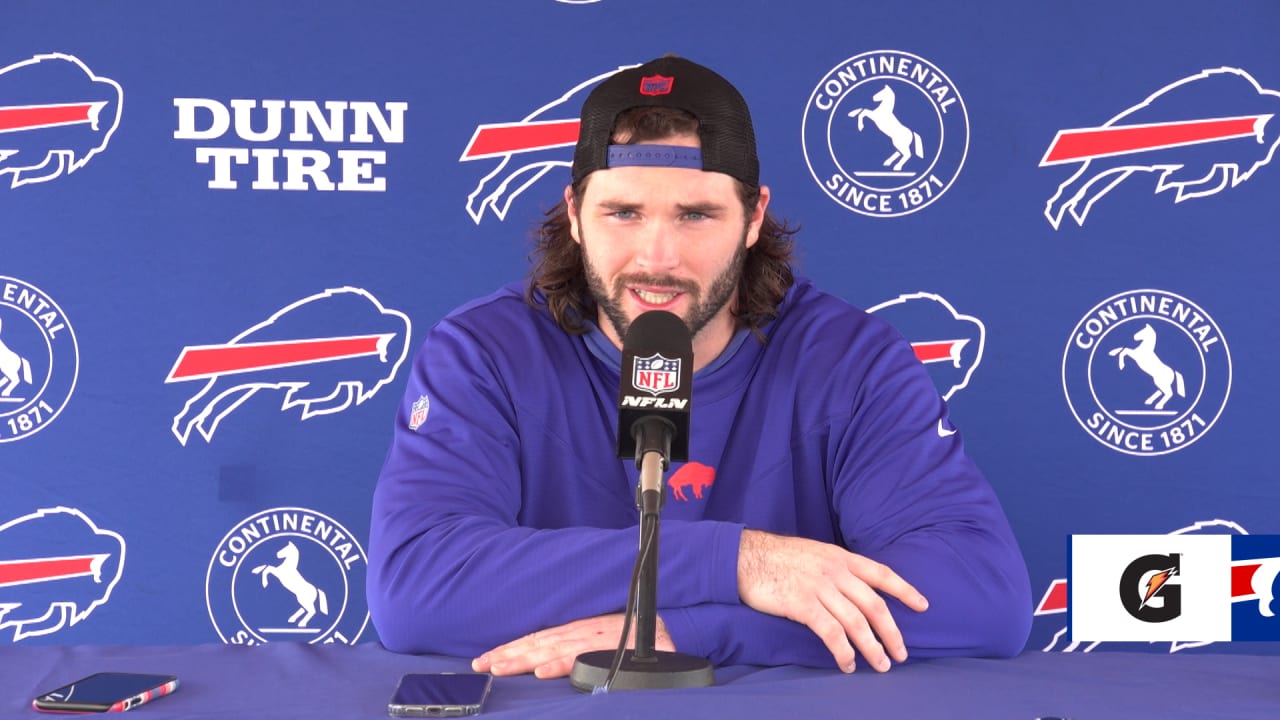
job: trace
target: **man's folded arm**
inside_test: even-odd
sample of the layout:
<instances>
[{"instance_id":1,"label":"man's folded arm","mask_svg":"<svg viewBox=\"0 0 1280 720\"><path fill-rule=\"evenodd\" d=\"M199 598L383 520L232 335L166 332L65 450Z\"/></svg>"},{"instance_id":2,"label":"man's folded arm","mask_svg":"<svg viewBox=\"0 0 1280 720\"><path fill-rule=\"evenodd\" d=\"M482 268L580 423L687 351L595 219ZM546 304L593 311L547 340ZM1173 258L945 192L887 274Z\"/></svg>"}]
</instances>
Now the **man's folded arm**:
<instances>
[{"instance_id":1,"label":"man's folded arm","mask_svg":"<svg viewBox=\"0 0 1280 720\"><path fill-rule=\"evenodd\" d=\"M912 658L955 656L1008 657L1022 651L1031 624L1029 588L1020 551L998 532L966 528L960 524L943 523L904 534L891 544L865 554L895 571L931 601L927 610L918 613L890 596L884 598ZM789 619L767 614L740 603L706 603L689 607L667 608L658 611L678 651L710 658L714 664L797 665L829 668L837 666L831 652L809 627Z\"/></svg>"},{"instance_id":2,"label":"man's folded arm","mask_svg":"<svg viewBox=\"0 0 1280 720\"><path fill-rule=\"evenodd\" d=\"M957 656L976 657L1011 657L1023 651L1032 620L1030 591L1023 559L1016 546L998 534L977 526L954 525L915 532L884 548L868 552L868 556L894 569L931 601L928 610L918 614L889 599L889 608L897 623L912 658Z\"/></svg>"},{"instance_id":3,"label":"man's folded arm","mask_svg":"<svg viewBox=\"0 0 1280 720\"><path fill-rule=\"evenodd\" d=\"M953 432L944 401L906 342L895 342L874 361L880 382L856 399L853 416L842 434L833 433L830 461L838 469L832 494L846 548L886 565L921 592L929 600L929 608L919 614L890 599L889 606L912 656L1011 656L1022 650L1030 630L1032 602L1026 565L1011 528L991 485L964 451L960 433Z\"/></svg>"}]
</instances>

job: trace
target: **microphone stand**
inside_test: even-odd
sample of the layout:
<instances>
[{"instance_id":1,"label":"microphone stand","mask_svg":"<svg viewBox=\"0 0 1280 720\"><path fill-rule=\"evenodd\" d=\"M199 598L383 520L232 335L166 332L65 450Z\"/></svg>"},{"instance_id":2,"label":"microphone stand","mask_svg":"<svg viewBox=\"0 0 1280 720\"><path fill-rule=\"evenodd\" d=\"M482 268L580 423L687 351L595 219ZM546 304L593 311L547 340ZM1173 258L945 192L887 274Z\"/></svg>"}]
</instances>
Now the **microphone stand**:
<instances>
[{"instance_id":1,"label":"microphone stand","mask_svg":"<svg viewBox=\"0 0 1280 720\"><path fill-rule=\"evenodd\" d=\"M664 475L669 466L670 449L674 426L666 419L656 416L646 416L636 421L632 428L636 441L636 461L641 471L637 491L637 506L640 511L640 563L636 603L635 649L624 652L615 676L606 690L656 689L709 686L714 684L713 667L705 658L655 649L657 614L656 609L660 512L665 500ZM615 651L605 650L579 654L570 675L571 684L580 691L592 692L606 684L616 659Z\"/></svg>"}]
</instances>

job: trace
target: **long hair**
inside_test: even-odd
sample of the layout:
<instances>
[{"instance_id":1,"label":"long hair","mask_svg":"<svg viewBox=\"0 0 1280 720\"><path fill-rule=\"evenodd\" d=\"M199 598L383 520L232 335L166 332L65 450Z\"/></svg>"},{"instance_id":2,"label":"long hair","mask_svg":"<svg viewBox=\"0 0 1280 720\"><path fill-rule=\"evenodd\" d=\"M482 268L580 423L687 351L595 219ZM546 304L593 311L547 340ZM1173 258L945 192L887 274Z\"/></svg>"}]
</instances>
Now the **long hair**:
<instances>
[{"instance_id":1,"label":"long hair","mask_svg":"<svg viewBox=\"0 0 1280 720\"><path fill-rule=\"evenodd\" d=\"M544 296L546 307L558 325L570 334L583 334L589 330L587 321L594 316L596 305L590 294L581 247L571 236L568 205L563 200L546 212L542 224L534 231L530 278L525 294L526 302L535 307L541 305L536 296L539 292ZM778 220L766 211L756 243L747 250L733 315L764 341L760 329L777 315L778 306L795 279L792 265L793 237L798 230ZM628 111L619 116L612 138L615 143L632 144L658 140L676 135L697 133L697 121L692 115L668 108L643 107ZM760 187L735 181L746 218L750 217L760 197ZM572 187L576 205L580 206L589 178L590 174Z\"/></svg>"}]
</instances>

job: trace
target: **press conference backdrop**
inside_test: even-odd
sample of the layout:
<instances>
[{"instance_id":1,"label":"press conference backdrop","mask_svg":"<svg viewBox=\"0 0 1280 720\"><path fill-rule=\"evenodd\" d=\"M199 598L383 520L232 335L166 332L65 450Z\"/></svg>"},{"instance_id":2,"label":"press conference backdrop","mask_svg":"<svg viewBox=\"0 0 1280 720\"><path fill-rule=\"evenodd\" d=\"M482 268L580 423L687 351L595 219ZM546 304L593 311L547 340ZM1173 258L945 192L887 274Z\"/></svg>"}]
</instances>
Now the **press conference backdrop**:
<instances>
[{"instance_id":1,"label":"press conference backdrop","mask_svg":"<svg viewBox=\"0 0 1280 720\"><path fill-rule=\"evenodd\" d=\"M1249 2L776 2L592 1L93 3L5 2L0 22L0 639L21 644L375 641L364 592L370 502L413 351L433 324L458 304L526 274L529 230L565 186L580 101L607 74L672 51L711 66L734 81L753 107L772 210L800 225L801 270L830 292L894 322L931 372L967 447L998 491L1026 555L1039 608L1030 649L1075 650L1062 635L1068 533L1280 533L1274 412L1280 388L1275 211L1280 193L1280 2Z\"/></svg>"}]
</instances>

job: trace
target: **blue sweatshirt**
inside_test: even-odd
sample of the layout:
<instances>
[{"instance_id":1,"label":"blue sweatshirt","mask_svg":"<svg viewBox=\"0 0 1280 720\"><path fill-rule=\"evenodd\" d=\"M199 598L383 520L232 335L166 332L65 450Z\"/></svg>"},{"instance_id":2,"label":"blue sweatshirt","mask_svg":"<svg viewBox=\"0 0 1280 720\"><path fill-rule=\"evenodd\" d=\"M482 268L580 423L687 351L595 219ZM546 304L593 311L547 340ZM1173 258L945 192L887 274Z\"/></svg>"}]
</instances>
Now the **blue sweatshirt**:
<instances>
[{"instance_id":1,"label":"blue sweatshirt","mask_svg":"<svg viewBox=\"0 0 1280 720\"><path fill-rule=\"evenodd\" d=\"M960 433L951 433L945 404L907 342L887 324L800 280L788 292L762 343L745 330L693 380L689 462L671 464L659 543L658 612L678 650L724 664L836 666L827 648L806 626L744 606L736 588L740 535L745 527L835 544L889 566L929 598L929 610L917 614L891 598L888 603L912 656L1009 656L1021 651L1029 632L1032 606L1026 565L993 490L963 449ZM564 333L544 309L527 306L519 286L513 285L459 308L432 328L415 358L391 446L375 490L369 545L368 603L381 640L392 651L472 656L537 630L623 609L639 536L635 462L615 456L621 354L597 328L583 337Z\"/></svg>"}]
</instances>

